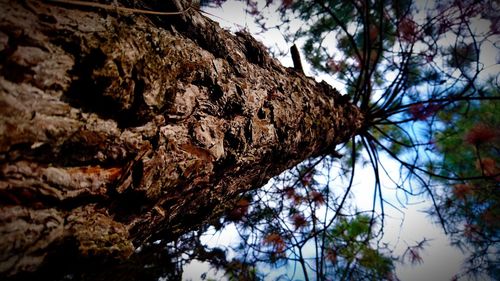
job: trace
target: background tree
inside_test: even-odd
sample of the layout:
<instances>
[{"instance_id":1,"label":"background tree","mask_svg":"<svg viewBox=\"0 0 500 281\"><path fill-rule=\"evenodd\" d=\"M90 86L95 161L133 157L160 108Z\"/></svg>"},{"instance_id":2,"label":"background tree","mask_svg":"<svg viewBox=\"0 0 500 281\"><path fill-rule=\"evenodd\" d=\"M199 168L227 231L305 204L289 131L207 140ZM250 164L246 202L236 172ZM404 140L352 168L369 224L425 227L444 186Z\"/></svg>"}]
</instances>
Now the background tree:
<instances>
[{"instance_id":1,"label":"background tree","mask_svg":"<svg viewBox=\"0 0 500 281\"><path fill-rule=\"evenodd\" d=\"M460 248L465 248L470 255L467 259L468 268L460 274L486 272L495 279L498 275L500 255L498 245L500 238L500 228L499 221L500 217L499 178L499 128L500 124L498 103L482 102L459 102L442 111L436 116L439 123L444 123L444 129L435 131L435 137L437 149L437 156L442 161L440 166L435 166L433 162L428 162L428 167L439 174L446 187L439 195L439 207L445 219L445 223L453 244ZM480 90L494 96L499 96L498 87L491 81ZM457 147L462 147L459 156L456 152ZM448 179L456 177L464 179L458 181Z\"/></svg>"}]
</instances>

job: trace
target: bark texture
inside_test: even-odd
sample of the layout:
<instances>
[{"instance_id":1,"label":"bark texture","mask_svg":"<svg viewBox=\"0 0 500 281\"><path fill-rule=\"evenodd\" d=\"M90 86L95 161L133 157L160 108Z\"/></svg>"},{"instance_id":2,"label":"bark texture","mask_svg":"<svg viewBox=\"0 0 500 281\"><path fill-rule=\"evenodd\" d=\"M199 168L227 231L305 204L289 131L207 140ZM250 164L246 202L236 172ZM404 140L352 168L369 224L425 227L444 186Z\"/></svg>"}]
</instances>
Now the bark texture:
<instances>
[{"instance_id":1,"label":"bark texture","mask_svg":"<svg viewBox=\"0 0 500 281\"><path fill-rule=\"evenodd\" d=\"M172 239L219 216L238 194L261 186L271 177L307 158L330 152L361 128L363 119L359 111L330 87L281 66L268 55L264 47L245 32L232 35L193 9L183 15L159 17L109 12L96 9L59 5L38 1L16 1L0 0L0 277L35 270L56 255L127 259L137 247L149 239ZM157 5L151 0L152 9L183 9L174 3Z\"/></svg>"}]
</instances>

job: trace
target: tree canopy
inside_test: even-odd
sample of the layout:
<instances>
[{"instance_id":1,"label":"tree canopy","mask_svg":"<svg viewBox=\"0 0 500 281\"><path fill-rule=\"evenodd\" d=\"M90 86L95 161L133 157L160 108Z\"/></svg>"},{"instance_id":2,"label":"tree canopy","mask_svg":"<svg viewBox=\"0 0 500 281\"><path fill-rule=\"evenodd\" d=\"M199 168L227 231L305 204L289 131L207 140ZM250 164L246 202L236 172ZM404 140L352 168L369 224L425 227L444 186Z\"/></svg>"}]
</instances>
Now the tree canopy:
<instances>
[{"instance_id":1,"label":"tree canopy","mask_svg":"<svg viewBox=\"0 0 500 281\"><path fill-rule=\"evenodd\" d=\"M243 196L232 211L227 214L225 222L236 223L242 240L239 259L242 264L270 263L276 265L295 264L305 280L395 280L394 261L408 260L414 263L421 262L420 251L425 248L426 240L408 247L403 256L396 257L383 245L376 243L383 234L384 210L390 202L385 200L380 181L381 176L387 174L401 197L423 196L431 201L433 206L429 211L455 245L469 253L464 270L454 277L489 275L497 279L500 268L499 261L499 148L498 79L500 18L496 1L338 1L316 0L312 1L247 1L247 12L253 15L263 31L278 29L290 44L301 42L303 55L315 73L327 74L343 84L346 97L360 108L366 118L363 131L348 142L340 151L342 155L328 155L307 161L277 178L267 188ZM373 204L370 213L359 213L348 199L355 170L358 165L369 165L373 169L375 180ZM401 167L399 175L389 174L384 162L387 157L397 161ZM274 26L269 19L273 12L279 14L281 22ZM294 273L279 278L298 278ZM308 247L315 250L313 254L306 255Z\"/></svg>"}]
</instances>

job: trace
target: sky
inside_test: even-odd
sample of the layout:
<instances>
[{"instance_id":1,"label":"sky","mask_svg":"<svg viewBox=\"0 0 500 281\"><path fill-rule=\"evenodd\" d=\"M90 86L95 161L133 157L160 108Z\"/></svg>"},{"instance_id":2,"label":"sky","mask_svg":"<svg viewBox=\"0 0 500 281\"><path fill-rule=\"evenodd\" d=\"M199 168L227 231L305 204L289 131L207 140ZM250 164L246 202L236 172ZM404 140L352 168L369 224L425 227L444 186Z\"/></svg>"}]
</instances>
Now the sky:
<instances>
[{"instance_id":1,"label":"sky","mask_svg":"<svg viewBox=\"0 0 500 281\"><path fill-rule=\"evenodd\" d=\"M391 186L391 182L386 178L382 178L384 197L399 208L396 209L386 205L386 224L384 229L385 235L383 241L389 243L394 251L394 255L401 255L408 246L413 245L427 238L429 242L422 253L423 263L418 265L396 263L396 275L402 281L415 281L426 280L433 281L450 280L454 274L460 271L464 256L459 250L450 246L447 238L439 225L434 224L430 218L423 211L430 208L430 203L423 198L412 198L403 206L398 202L395 191ZM210 17L224 27L234 32L243 29L247 29L260 41L266 46L276 48L285 52L289 47L284 39L282 34L275 30L270 31L263 34L253 34L259 30L254 23L252 16L244 12L245 4L239 1L229 0L221 8L213 9L203 9L212 14ZM357 206L371 208L373 197L373 183L374 177L371 169L366 168L358 171L356 175L353 190ZM218 246L236 243L236 233L234 227L230 227L222 233L209 232L203 240L210 246ZM184 268L183 280L201 280L200 276L208 270L208 265L195 261ZM390 173L398 179L399 166L390 159L382 159ZM343 93L342 85L326 75L320 75L315 77L318 81L325 80ZM278 58L283 65L289 67L293 65L290 55ZM222 274L211 271L209 275L217 280L222 280ZM313 76L309 66L302 60L306 75ZM271 24L279 24L279 17L271 15ZM490 53L486 55L495 57L497 53ZM499 58L490 58L493 62Z\"/></svg>"}]
</instances>

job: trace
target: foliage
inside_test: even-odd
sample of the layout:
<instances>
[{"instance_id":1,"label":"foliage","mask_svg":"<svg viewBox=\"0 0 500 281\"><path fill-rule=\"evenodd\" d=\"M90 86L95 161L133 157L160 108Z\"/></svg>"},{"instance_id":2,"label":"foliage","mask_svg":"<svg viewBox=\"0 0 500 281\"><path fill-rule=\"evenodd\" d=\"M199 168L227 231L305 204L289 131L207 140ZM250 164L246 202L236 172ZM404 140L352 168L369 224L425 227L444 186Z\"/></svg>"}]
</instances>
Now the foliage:
<instances>
[{"instance_id":1,"label":"foliage","mask_svg":"<svg viewBox=\"0 0 500 281\"><path fill-rule=\"evenodd\" d=\"M332 276L341 276L340 280L362 280L366 279L379 280L391 280L392 276L393 264L391 259L385 256L377 249L372 248L368 242L372 234L370 229L371 221L370 217L364 215L360 215L350 220L344 218L340 218L327 237L327 259L332 262L333 272ZM358 265L353 266L356 262Z\"/></svg>"},{"instance_id":2,"label":"foliage","mask_svg":"<svg viewBox=\"0 0 500 281\"><path fill-rule=\"evenodd\" d=\"M499 272L500 248L498 244L500 240L500 195L498 191L500 187L500 155L498 147L500 139L500 117L498 113L500 109L498 103L484 102L471 103L459 102L454 106L440 112L437 118L444 128L435 134L436 143L438 154L442 161L441 167L432 167L443 177L442 181L446 186L439 199L441 212L453 243L458 247L467 249L472 253L467 260L468 265L467 270L472 273L487 272L494 278ZM491 84L483 90L494 95L498 95L498 88ZM455 153L460 146L460 154ZM448 178L458 178L461 180L452 180Z\"/></svg>"},{"instance_id":3,"label":"foliage","mask_svg":"<svg viewBox=\"0 0 500 281\"><path fill-rule=\"evenodd\" d=\"M336 170L334 158L319 158L304 163L274 179L273 183L254 193L246 213L236 225L241 238L241 245L236 251L243 262L262 266L266 264L285 269L297 268L298 272L285 271L279 278L292 280L297 277L303 280L361 280L365 279L382 280L393 280L393 260L388 250L383 250L376 245L376 233L374 229L376 218L359 212L352 215L346 215L339 211L347 208L342 206L346 201L343 190L335 191L334 184L341 182L338 177L330 178ZM229 211L226 220L233 221L233 211ZM317 167L318 162L326 166ZM239 208L237 203L235 209Z\"/></svg>"}]
</instances>

